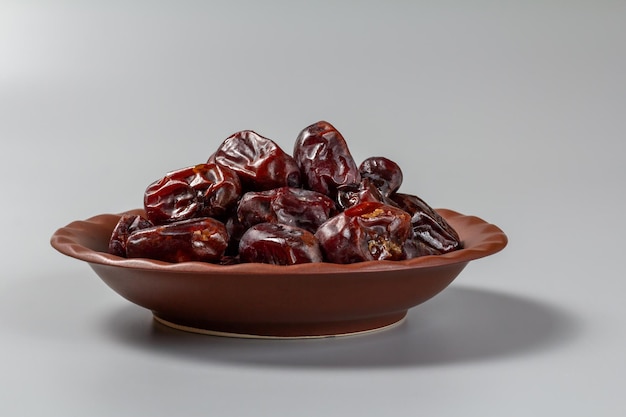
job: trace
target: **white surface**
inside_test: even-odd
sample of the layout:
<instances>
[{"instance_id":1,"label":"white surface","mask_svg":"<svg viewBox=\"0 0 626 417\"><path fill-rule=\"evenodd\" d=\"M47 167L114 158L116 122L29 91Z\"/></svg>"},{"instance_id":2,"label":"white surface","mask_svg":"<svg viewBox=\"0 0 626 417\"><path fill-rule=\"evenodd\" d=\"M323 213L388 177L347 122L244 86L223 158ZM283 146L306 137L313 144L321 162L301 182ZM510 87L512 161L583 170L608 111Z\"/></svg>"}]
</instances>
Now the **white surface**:
<instances>
[{"instance_id":1,"label":"white surface","mask_svg":"<svg viewBox=\"0 0 626 417\"><path fill-rule=\"evenodd\" d=\"M575 2L318 2L316 6L294 2L69 2L4 2L0 6L0 117L3 239L0 284L0 415L5 416L270 416L415 416L621 416L625 414L626 351L623 254L626 105L626 3L615 1ZM404 191L417 193L434 206L475 214L502 227L511 244L500 254L470 264L448 290L412 311L403 326L372 335L344 339L284 342L225 339L178 333L154 325L148 312L126 302L106 287L86 265L56 253L47 242L54 230L76 219L139 207L145 186L168 170L203 161L225 137L238 130L253 128L290 150L299 129L324 118L343 132L357 161L376 153L396 160L405 169Z\"/></svg>"}]
</instances>

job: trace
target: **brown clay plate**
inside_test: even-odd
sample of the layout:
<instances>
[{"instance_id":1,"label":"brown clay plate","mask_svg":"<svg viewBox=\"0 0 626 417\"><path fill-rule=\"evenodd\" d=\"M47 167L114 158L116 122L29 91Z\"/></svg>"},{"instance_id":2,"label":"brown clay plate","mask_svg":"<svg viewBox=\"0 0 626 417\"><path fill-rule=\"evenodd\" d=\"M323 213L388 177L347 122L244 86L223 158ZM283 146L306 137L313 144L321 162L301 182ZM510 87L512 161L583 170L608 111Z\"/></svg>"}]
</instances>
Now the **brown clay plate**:
<instances>
[{"instance_id":1,"label":"brown clay plate","mask_svg":"<svg viewBox=\"0 0 626 417\"><path fill-rule=\"evenodd\" d=\"M200 262L169 263L147 259L125 259L107 253L108 239L121 214L103 214L81 221L76 221L56 231L51 238L51 245L63 254L86 262L107 285L127 300L152 311L156 320L166 325L188 331L226 336L284 338L333 336L366 332L388 327L400 322L411 308L435 296L449 285L470 261L491 255L503 249L507 243L507 237L498 227L477 217L464 215L448 209L437 209L439 213L458 231L463 243L463 249L443 255L428 256L402 261L372 261L345 265L328 263L317 263L286 266L265 264L218 265ZM143 214L143 210L132 210L128 212Z\"/></svg>"}]
</instances>

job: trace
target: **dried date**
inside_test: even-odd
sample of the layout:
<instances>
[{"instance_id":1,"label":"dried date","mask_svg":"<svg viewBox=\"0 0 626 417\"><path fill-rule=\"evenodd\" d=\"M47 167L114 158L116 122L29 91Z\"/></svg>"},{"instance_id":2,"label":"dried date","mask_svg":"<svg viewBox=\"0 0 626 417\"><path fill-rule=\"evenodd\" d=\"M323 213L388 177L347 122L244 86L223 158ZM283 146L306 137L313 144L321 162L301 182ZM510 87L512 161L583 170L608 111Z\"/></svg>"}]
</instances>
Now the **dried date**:
<instances>
[{"instance_id":1,"label":"dried date","mask_svg":"<svg viewBox=\"0 0 626 417\"><path fill-rule=\"evenodd\" d=\"M229 238L224 224L214 218L200 218L180 221L174 223L155 226L130 233L126 243L126 252L128 258L148 258L171 262L200 261L218 263L223 256L228 245Z\"/></svg>"},{"instance_id":2,"label":"dried date","mask_svg":"<svg viewBox=\"0 0 626 417\"><path fill-rule=\"evenodd\" d=\"M337 205L342 211L364 202L376 202L387 203L386 199L378 188L371 179L364 177L359 184L349 184L338 187L337 192Z\"/></svg>"},{"instance_id":3,"label":"dried date","mask_svg":"<svg viewBox=\"0 0 626 417\"><path fill-rule=\"evenodd\" d=\"M233 170L213 163L207 163L184 168L168 173L161 179L148 186L144 194L144 206L147 218L156 224L162 224L202 217L214 217L218 218L225 215L237 202L242 192L241 184L237 175Z\"/></svg>"},{"instance_id":4,"label":"dried date","mask_svg":"<svg viewBox=\"0 0 626 417\"><path fill-rule=\"evenodd\" d=\"M418 256L426 254L440 254L450 252L459 249L461 245L460 237L456 231L450 224L422 199L414 195L401 193L397 193L390 197L400 208L411 214L411 222L413 233L413 239L423 244L418 244Z\"/></svg>"},{"instance_id":5,"label":"dried date","mask_svg":"<svg viewBox=\"0 0 626 417\"><path fill-rule=\"evenodd\" d=\"M237 207L237 217L239 222L246 228L247 228L259 223L270 222L272 223L277 222L277 218L272 206L272 202L276 195L278 189L270 189L272 190L246 192L239 201Z\"/></svg>"},{"instance_id":6,"label":"dried date","mask_svg":"<svg viewBox=\"0 0 626 417\"><path fill-rule=\"evenodd\" d=\"M413 238L408 238L403 247L404 257L406 259L411 259L423 256L430 255L438 255L442 253L438 250L420 240Z\"/></svg>"},{"instance_id":7,"label":"dried date","mask_svg":"<svg viewBox=\"0 0 626 417\"><path fill-rule=\"evenodd\" d=\"M148 186L144 194L144 208L147 216L154 224L161 224L189 219L195 216L199 209L200 205L197 194L186 182L179 180L175 180L167 176L154 182Z\"/></svg>"},{"instance_id":8,"label":"dried date","mask_svg":"<svg viewBox=\"0 0 626 417\"><path fill-rule=\"evenodd\" d=\"M330 198L322 194L315 191L303 189L287 187L278 188L276 195L272 201L272 208L279 223L300 227L314 233L320 225L326 221L335 214L336 210L335 202Z\"/></svg>"},{"instance_id":9,"label":"dried date","mask_svg":"<svg viewBox=\"0 0 626 417\"><path fill-rule=\"evenodd\" d=\"M109 253L122 257L126 257L126 248L128 236L135 231L145 229L153 226L152 222L140 215L125 214L121 216L113 230L110 238L108 247Z\"/></svg>"},{"instance_id":10,"label":"dried date","mask_svg":"<svg viewBox=\"0 0 626 417\"><path fill-rule=\"evenodd\" d=\"M387 158L378 156L378 157L369 157L360 164L359 169L362 178L367 178L371 180L376 187L380 190L381 194L387 197L396 192L401 186L403 179L403 174L399 165Z\"/></svg>"},{"instance_id":11,"label":"dried date","mask_svg":"<svg viewBox=\"0 0 626 417\"><path fill-rule=\"evenodd\" d=\"M319 242L326 259L330 262L337 263L352 263L373 260L400 260L405 258L404 246L411 233L411 216L406 212L396 207L376 202L365 202L352 207L333 217L319 227L315 235Z\"/></svg>"},{"instance_id":12,"label":"dried date","mask_svg":"<svg viewBox=\"0 0 626 417\"><path fill-rule=\"evenodd\" d=\"M302 173L304 187L331 197L335 198L339 186L360 182L360 175L358 167L355 162L341 133L328 122L320 121L302 130L296 140L293 155Z\"/></svg>"},{"instance_id":13,"label":"dried date","mask_svg":"<svg viewBox=\"0 0 626 417\"><path fill-rule=\"evenodd\" d=\"M336 209L334 201L328 197L315 191L290 187L282 187L276 189L259 192L248 192L243 196L238 205L237 211L239 220L244 226L249 227L262 222L279 223L303 228L311 232L315 232L319 226L335 213Z\"/></svg>"},{"instance_id":14,"label":"dried date","mask_svg":"<svg viewBox=\"0 0 626 417\"><path fill-rule=\"evenodd\" d=\"M305 263L322 262L323 258L318 241L312 233L304 229L279 223L260 223L248 229L241 238L239 252L240 262L255 262L282 265L291 265Z\"/></svg>"},{"instance_id":15,"label":"dried date","mask_svg":"<svg viewBox=\"0 0 626 417\"><path fill-rule=\"evenodd\" d=\"M121 256L154 258L170 262L203 261L226 265L244 262L260 262L287 265L306 262L352 263L373 260L399 260L444 253L461 248L461 242L455 230L425 202L416 196L398 193L404 178L399 165L387 158L378 156L367 158L360 165L356 164L341 133L328 122L320 121L302 129L296 140L292 156L287 154L273 141L250 130L240 131L225 139L205 163L173 171L148 186L144 194L145 218L131 216L121 219L110 238L109 251Z\"/></svg>"},{"instance_id":16,"label":"dried date","mask_svg":"<svg viewBox=\"0 0 626 417\"><path fill-rule=\"evenodd\" d=\"M228 167L237 173L246 191L256 191L272 189L284 186L299 187L301 183L301 177L300 170L292 156L286 153L273 141L249 129L235 133L226 139L209 159L220 165Z\"/></svg>"}]
</instances>

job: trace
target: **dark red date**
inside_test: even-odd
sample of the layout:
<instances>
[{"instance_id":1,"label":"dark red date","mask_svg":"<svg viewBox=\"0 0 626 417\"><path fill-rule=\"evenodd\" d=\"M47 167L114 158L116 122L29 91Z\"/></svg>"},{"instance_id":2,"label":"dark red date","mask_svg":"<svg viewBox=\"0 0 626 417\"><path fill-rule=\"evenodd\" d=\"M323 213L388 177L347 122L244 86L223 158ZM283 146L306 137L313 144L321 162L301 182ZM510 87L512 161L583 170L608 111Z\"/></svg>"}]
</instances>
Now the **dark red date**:
<instances>
[{"instance_id":1,"label":"dark red date","mask_svg":"<svg viewBox=\"0 0 626 417\"><path fill-rule=\"evenodd\" d=\"M122 257L126 257L126 247L128 236L135 231L145 229L153 226L153 223L140 215L123 214L114 228L110 238L108 247L109 253Z\"/></svg>"},{"instance_id":2,"label":"dark red date","mask_svg":"<svg viewBox=\"0 0 626 417\"><path fill-rule=\"evenodd\" d=\"M400 260L405 258L404 246L411 233L411 216L406 212L396 207L376 202L367 202L356 205L333 217L319 227L315 235L319 242L326 259L330 262L337 263L352 263L373 260Z\"/></svg>"},{"instance_id":3,"label":"dark red date","mask_svg":"<svg viewBox=\"0 0 626 417\"><path fill-rule=\"evenodd\" d=\"M171 262L200 261L218 263L223 256L228 245L228 235L224 224L212 218L199 218L176 222L171 224L160 225L136 231L130 234L126 243L126 252L128 258L148 258Z\"/></svg>"},{"instance_id":4,"label":"dark red date","mask_svg":"<svg viewBox=\"0 0 626 417\"><path fill-rule=\"evenodd\" d=\"M438 250L420 240L413 238L408 238L403 247L404 255L405 259L410 259L428 255L438 255L442 253Z\"/></svg>"},{"instance_id":5,"label":"dark red date","mask_svg":"<svg viewBox=\"0 0 626 417\"><path fill-rule=\"evenodd\" d=\"M282 265L291 265L305 263L322 262L323 258L317 240L313 234L305 229L278 223L260 223L248 229L241 238L239 252L240 262L255 262Z\"/></svg>"},{"instance_id":6,"label":"dark red date","mask_svg":"<svg viewBox=\"0 0 626 417\"><path fill-rule=\"evenodd\" d=\"M186 182L172 179L167 176L149 185L144 194L144 208L147 216L154 224L162 224L182 220L189 219L195 216L199 209L200 205L198 201L197 194Z\"/></svg>"},{"instance_id":7,"label":"dark red date","mask_svg":"<svg viewBox=\"0 0 626 417\"><path fill-rule=\"evenodd\" d=\"M411 214L411 221L414 239L422 244L416 244L418 248L417 254L440 254L450 252L461 248L461 242L458 234L446 220L424 201L420 198L414 195L400 193L396 193L390 197L401 209Z\"/></svg>"},{"instance_id":8,"label":"dark red date","mask_svg":"<svg viewBox=\"0 0 626 417\"><path fill-rule=\"evenodd\" d=\"M284 186L299 187L301 183L300 170L292 156L286 153L273 141L250 130L245 130L235 133L226 139L209 159L220 165L228 167L237 173L246 191L258 191L276 188Z\"/></svg>"},{"instance_id":9,"label":"dark red date","mask_svg":"<svg viewBox=\"0 0 626 417\"><path fill-rule=\"evenodd\" d=\"M328 197L315 191L290 187L283 187L260 192L247 192L239 202L237 211L240 222L247 227L264 222L284 224L303 228L313 233L318 227L335 213L336 209L334 201Z\"/></svg>"},{"instance_id":10,"label":"dark red date","mask_svg":"<svg viewBox=\"0 0 626 417\"><path fill-rule=\"evenodd\" d=\"M293 155L302 173L304 186L309 189L331 197L335 198L339 186L355 183L360 183L360 175L358 167L355 162L341 133L328 122L320 121L302 130L298 136L294 148Z\"/></svg>"},{"instance_id":11,"label":"dark red date","mask_svg":"<svg viewBox=\"0 0 626 417\"><path fill-rule=\"evenodd\" d=\"M276 196L277 189L270 189L272 190L246 192L239 201L237 207L237 217L240 223L246 228L250 227L256 224L261 223L269 222L273 223L277 222L277 218L272 206L272 202Z\"/></svg>"},{"instance_id":12,"label":"dark red date","mask_svg":"<svg viewBox=\"0 0 626 417\"><path fill-rule=\"evenodd\" d=\"M161 179L149 185L144 194L144 206L147 218L155 224L162 224L202 217L214 217L218 218L226 214L228 210L236 204L242 192L241 184L236 173L230 169L213 163L207 163L184 168L168 173Z\"/></svg>"},{"instance_id":13,"label":"dark red date","mask_svg":"<svg viewBox=\"0 0 626 417\"><path fill-rule=\"evenodd\" d=\"M399 260L446 253L463 247L458 234L440 215L417 196L398 193L404 179L399 164L385 157L374 156L356 164L341 133L328 122L320 121L300 130L293 148L293 156L286 153L273 141L250 130L239 131L223 141L205 163L173 171L148 186L144 194L145 218L130 215L122 218L111 235L109 251L120 256L153 258L171 262L202 261L225 265L231 265L243 262L259 262L286 265L309 262L351 263L375 260Z\"/></svg>"},{"instance_id":14,"label":"dark red date","mask_svg":"<svg viewBox=\"0 0 626 417\"><path fill-rule=\"evenodd\" d=\"M383 195L387 197L396 192L401 186L403 179L403 174L399 165L387 158L383 157L369 157L360 164L359 169L362 178L366 178L370 179Z\"/></svg>"},{"instance_id":15,"label":"dark red date","mask_svg":"<svg viewBox=\"0 0 626 417\"><path fill-rule=\"evenodd\" d=\"M300 227L314 233L320 225L326 221L335 214L336 210L335 202L329 197L315 191L303 189L287 187L278 189L275 197L272 202L272 208L279 223Z\"/></svg>"},{"instance_id":16,"label":"dark red date","mask_svg":"<svg viewBox=\"0 0 626 417\"><path fill-rule=\"evenodd\" d=\"M359 184L349 184L338 187L337 194L337 204L340 210L344 210L364 202L378 202L387 203L386 198L382 194L380 190L371 179L364 177Z\"/></svg>"}]
</instances>

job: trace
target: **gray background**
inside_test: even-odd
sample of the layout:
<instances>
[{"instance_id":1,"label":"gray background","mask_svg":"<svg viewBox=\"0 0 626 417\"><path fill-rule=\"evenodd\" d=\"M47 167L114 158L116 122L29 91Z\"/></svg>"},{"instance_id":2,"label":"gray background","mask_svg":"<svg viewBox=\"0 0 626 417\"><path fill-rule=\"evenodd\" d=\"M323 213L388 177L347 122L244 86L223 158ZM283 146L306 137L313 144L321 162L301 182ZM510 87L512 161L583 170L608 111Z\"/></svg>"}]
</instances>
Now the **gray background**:
<instances>
[{"instance_id":1,"label":"gray background","mask_svg":"<svg viewBox=\"0 0 626 417\"><path fill-rule=\"evenodd\" d=\"M623 269L626 85L626 3L618 1L431 1L393 1L379 2L199 2L1 2L0 7L0 111L2 214L0 297L0 416L127 416L264 415L609 416L624 416L626 286ZM368 336L314 341L256 341L206 337L169 331L153 324L150 313L129 303L105 286L85 264L58 254L48 245L52 232L73 220L140 207L145 186L169 170L204 161L221 141L236 130L254 129L290 151L301 128L322 118L332 122L345 136L356 160L380 154L398 162L405 171L404 191L420 195L432 205L477 215L502 227L511 244L498 255L471 263L446 292L412 310L403 326Z\"/></svg>"}]
</instances>

